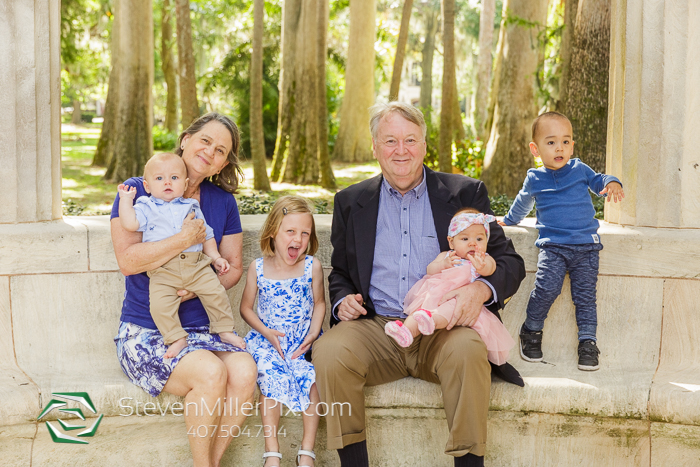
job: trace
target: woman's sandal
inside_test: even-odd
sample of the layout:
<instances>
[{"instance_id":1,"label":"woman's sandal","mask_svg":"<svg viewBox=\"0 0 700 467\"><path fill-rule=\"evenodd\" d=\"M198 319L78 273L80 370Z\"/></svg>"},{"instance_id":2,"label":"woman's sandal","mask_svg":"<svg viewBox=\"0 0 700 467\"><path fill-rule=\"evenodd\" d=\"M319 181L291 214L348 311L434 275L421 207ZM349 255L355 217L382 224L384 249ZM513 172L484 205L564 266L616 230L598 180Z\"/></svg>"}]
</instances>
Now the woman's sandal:
<instances>
[{"instance_id":1,"label":"woman's sandal","mask_svg":"<svg viewBox=\"0 0 700 467\"><path fill-rule=\"evenodd\" d=\"M313 451L309 451L301 449L298 451L297 458L297 466L300 467L312 467L307 465L301 466L299 465L300 459L301 456L304 455L308 456L315 460L317 458L316 457Z\"/></svg>"},{"instance_id":2,"label":"woman's sandal","mask_svg":"<svg viewBox=\"0 0 700 467\"><path fill-rule=\"evenodd\" d=\"M263 467L265 463L267 458L270 457L276 457L280 459L281 461L282 457L282 454L278 452L264 452L262 456L263 460Z\"/></svg>"}]
</instances>

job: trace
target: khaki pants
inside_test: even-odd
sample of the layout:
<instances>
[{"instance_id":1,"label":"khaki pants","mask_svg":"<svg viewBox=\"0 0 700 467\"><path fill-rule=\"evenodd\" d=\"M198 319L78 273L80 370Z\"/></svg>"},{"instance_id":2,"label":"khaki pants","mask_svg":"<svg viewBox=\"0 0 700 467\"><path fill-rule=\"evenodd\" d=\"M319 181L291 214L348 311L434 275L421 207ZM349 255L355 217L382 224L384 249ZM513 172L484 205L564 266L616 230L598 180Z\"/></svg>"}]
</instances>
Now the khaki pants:
<instances>
[{"instance_id":1,"label":"khaki pants","mask_svg":"<svg viewBox=\"0 0 700 467\"><path fill-rule=\"evenodd\" d=\"M372 319L361 319L339 323L321 337L313 346L313 358L321 400L329 405L326 420L329 449L339 449L366 439L363 387L379 385L410 376L441 384L449 434L444 453L454 456L462 456L470 453L483 457L485 450L491 379L486 347L475 330L465 327L456 327L449 331L439 329L431 336L418 336L410 347L404 349L384 333L384 324L392 319L377 316ZM351 410L331 410L335 403L349 403ZM381 440L388 443L392 440Z\"/></svg>"},{"instance_id":2,"label":"khaki pants","mask_svg":"<svg viewBox=\"0 0 700 467\"><path fill-rule=\"evenodd\" d=\"M150 279L149 291L150 311L153 319L164 340L165 345L169 345L178 339L188 336L180 324L179 314L180 298L177 294L177 290L184 289L196 294L201 301L209 317L211 333L231 332L234 328L233 313L225 289L210 266L211 258L200 252L187 252L179 254L159 268L148 272Z\"/></svg>"}]
</instances>

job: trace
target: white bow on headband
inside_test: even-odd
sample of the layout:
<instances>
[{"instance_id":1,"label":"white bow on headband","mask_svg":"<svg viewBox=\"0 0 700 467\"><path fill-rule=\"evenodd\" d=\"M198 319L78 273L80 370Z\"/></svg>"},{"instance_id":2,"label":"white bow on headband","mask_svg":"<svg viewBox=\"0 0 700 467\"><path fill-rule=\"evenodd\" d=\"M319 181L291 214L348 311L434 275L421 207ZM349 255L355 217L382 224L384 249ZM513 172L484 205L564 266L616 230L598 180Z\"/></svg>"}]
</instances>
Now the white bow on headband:
<instances>
[{"instance_id":1,"label":"white bow on headband","mask_svg":"<svg viewBox=\"0 0 700 467\"><path fill-rule=\"evenodd\" d=\"M448 237L453 237L462 231L474 224L479 224L484 225L487 237L487 240L490 236L490 227L489 223L495 221L496 219L493 215L480 213L460 213L454 217L451 221L448 232Z\"/></svg>"}]
</instances>

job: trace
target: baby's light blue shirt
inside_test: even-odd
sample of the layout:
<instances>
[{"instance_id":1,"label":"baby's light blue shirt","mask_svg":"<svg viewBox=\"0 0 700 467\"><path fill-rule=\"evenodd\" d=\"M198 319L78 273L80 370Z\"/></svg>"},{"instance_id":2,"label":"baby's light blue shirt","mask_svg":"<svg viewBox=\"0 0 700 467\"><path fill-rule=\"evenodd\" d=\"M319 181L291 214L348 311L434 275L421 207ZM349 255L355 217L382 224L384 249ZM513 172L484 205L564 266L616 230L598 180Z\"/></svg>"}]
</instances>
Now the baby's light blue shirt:
<instances>
[{"instance_id":1,"label":"baby's light blue shirt","mask_svg":"<svg viewBox=\"0 0 700 467\"><path fill-rule=\"evenodd\" d=\"M140 196L134 206L139 226L138 232L143 232L142 242L149 242L159 241L181 232L183 221L190 212L195 212L195 219L203 219L206 232L206 241L214 237L213 230L206 222L197 201L191 198L177 198L169 202L150 196ZM183 252L197 252L202 251L203 247L201 243L188 248Z\"/></svg>"}]
</instances>

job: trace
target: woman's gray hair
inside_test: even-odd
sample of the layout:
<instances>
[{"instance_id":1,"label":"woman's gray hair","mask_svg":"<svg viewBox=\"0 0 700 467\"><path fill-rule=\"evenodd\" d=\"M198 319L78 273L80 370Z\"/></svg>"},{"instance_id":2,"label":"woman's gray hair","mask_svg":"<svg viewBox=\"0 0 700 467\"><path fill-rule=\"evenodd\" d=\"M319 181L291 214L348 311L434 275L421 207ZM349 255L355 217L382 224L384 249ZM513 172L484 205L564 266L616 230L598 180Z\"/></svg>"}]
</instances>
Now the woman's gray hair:
<instances>
[{"instance_id":1,"label":"woman's gray hair","mask_svg":"<svg viewBox=\"0 0 700 467\"><path fill-rule=\"evenodd\" d=\"M410 122L420 126L424 141L427 134L427 126L424 119L423 113L415 106L397 101L387 103L378 103L370 108L370 128L372 139L376 140L379 125L383 118L390 114L397 113Z\"/></svg>"}]
</instances>

